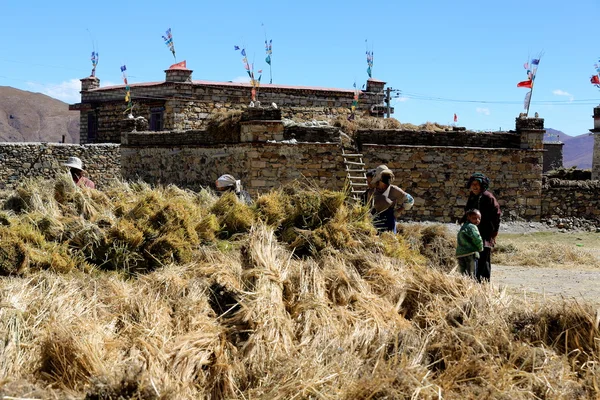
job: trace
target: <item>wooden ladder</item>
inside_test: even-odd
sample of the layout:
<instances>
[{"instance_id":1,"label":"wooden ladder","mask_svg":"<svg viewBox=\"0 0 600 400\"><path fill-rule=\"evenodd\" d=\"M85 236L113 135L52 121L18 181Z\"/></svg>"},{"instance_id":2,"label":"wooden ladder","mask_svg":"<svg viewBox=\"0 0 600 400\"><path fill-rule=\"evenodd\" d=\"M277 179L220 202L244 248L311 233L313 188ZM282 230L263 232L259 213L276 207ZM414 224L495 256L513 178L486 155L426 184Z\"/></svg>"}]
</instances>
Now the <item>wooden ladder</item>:
<instances>
[{"instance_id":1,"label":"wooden ladder","mask_svg":"<svg viewBox=\"0 0 600 400\"><path fill-rule=\"evenodd\" d=\"M347 153L342 145L342 155L344 159L345 170L347 174L348 183L349 181L351 198L356 201L361 201L361 195L367 188L367 182L365 166L363 159L363 154L357 153Z\"/></svg>"}]
</instances>

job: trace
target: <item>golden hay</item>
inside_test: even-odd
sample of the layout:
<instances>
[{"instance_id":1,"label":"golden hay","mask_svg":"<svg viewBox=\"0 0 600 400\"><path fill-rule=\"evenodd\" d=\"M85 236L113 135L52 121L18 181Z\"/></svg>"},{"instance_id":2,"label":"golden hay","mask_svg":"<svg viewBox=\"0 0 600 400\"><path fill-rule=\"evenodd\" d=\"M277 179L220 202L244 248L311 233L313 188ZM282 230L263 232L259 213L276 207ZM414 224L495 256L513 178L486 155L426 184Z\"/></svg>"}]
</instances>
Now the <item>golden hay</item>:
<instances>
[{"instance_id":1,"label":"golden hay","mask_svg":"<svg viewBox=\"0 0 600 400\"><path fill-rule=\"evenodd\" d=\"M215 202L210 211L218 217L221 227L220 235L225 238L228 238L237 233L244 233L249 231L254 221L254 216L250 207L239 201L234 192L224 192L220 198Z\"/></svg>"},{"instance_id":2,"label":"golden hay","mask_svg":"<svg viewBox=\"0 0 600 400\"><path fill-rule=\"evenodd\" d=\"M456 264L455 249L456 251L456 236L449 231L447 227L441 224L436 224L425 226L414 224L398 224L398 231L414 249L418 251L427 258L429 266L436 268L440 268L448 273L455 268Z\"/></svg>"},{"instance_id":3,"label":"golden hay","mask_svg":"<svg viewBox=\"0 0 600 400\"><path fill-rule=\"evenodd\" d=\"M4 227L0 227L0 241L2 245L0 247L0 276L18 275L24 273L29 266L29 256L28 251L24 243L10 231Z\"/></svg>"},{"instance_id":4,"label":"golden hay","mask_svg":"<svg viewBox=\"0 0 600 400\"><path fill-rule=\"evenodd\" d=\"M268 193L260 195L257 199L255 203L256 208L259 218L268 225L273 226L279 226L287 215L287 210L289 203L288 199L281 190L274 190Z\"/></svg>"},{"instance_id":5,"label":"golden hay","mask_svg":"<svg viewBox=\"0 0 600 400\"><path fill-rule=\"evenodd\" d=\"M590 266L596 268L600 267L600 259L590 252L567 244L538 242L533 246L531 242L527 242L508 240L502 240L494 249L493 256L494 262L503 265L518 265L540 267L551 267L559 265L563 267L581 268L582 265Z\"/></svg>"},{"instance_id":6,"label":"golden hay","mask_svg":"<svg viewBox=\"0 0 600 400\"><path fill-rule=\"evenodd\" d=\"M595 398L599 396L600 317L590 305L551 301L543 305L531 304L493 286L445 272L441 266L453 240L443 228L401 224L402 235L376 234L365 208L346 204L345 195L297 186L285 188L271 198L286 210L284 214L268 200L252 208L237 203L235 197L215 199L209 192L199 195L173 187L154 187L141 183L115 183L102 200L80 191L98 212L89 218L74 212L75 192L48 215L37 205L5 218L11 223L0 226L4 254L22 247L29 257L28 271L0 279L0 396L11 398L63 398L220 399L243 398L364 398ZM215 240L214 234L229 217L229 229L237 233L235 241ZM18 271L20 260L6 256L8 271ZM289 244L304 239L305 254Z\"/></svg>"}]
</instances>

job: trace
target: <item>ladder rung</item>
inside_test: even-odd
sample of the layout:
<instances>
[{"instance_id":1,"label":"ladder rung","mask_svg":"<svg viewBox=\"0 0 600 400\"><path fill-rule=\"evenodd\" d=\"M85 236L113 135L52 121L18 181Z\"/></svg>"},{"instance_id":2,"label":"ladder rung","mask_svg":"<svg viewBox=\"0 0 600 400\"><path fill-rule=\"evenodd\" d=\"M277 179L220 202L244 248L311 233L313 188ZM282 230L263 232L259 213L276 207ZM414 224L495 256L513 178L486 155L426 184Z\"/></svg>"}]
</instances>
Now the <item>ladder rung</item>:
<instances>
[{"instance_id":1,"label":"ladder rung","mask_svg":"<svg viewBox=\"0 0 600 400\"><path fill-rule=\"evenodd\" d=\"M366 183L358 183L350 182L350 185L353 186L362 186L364 187L369 185Z\"/></svg>"},{"instance_id":2,"label":"ladder rung","mask_svg":"<svg viewBox=\"0 0 600 400\"><path fill-rule=\"evenodd\" d=\"M344 153L343 156L346 157L363 157L363 154L356 154Z\"/></svg>"},{"instance_id":3,"label":"ladder rung","mask_svg":"<svg viewBox=\"0 0 600 400\"><path fill-rule=\"evenodd\" d=\"M354 165L359 165L364 166L365 164L361 162L357 162L345 161L345 164Z\"/></svg>"},{"instance_id":4,"label":"ladder rung","mask_svg":"<svg viewBox=\"0 0 600 400\"><path fill-rule=\"evenodd\" d=\"M364 193L364 190L352 190L351 193L358 193L356 194L360 193Z\"/></svg>"},{"instance_id":5,"label":"ladder rung","mask_svg":"<svg viewBox=\"0 0 600 400\"><path fill-rule=\"evenodd\" d=\"M346 168L345 172L359 172L357 173L363 172L367 172L364 168L358 169L352 169Z\"/></svg>"},{"instance_id":6,"label":"ladder rung","mask_svg":"<svg viewBox=\"0 0 600 400\"><path fill-rule=\"evenodd\" d=\"M366 180L366 177L362 176L348 176L348 179L355 180L353 179L358 180Z\"/></svg>"}]
</instances>

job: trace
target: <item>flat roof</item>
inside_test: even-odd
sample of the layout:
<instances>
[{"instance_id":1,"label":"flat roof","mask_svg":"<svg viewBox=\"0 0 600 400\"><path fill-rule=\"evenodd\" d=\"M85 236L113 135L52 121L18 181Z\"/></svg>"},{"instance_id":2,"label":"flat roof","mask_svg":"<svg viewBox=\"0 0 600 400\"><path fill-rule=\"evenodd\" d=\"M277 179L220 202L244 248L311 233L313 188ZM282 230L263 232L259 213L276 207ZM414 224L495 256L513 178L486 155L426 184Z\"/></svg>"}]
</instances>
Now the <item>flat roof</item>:
<instances>
[{"instance_id":1,"label":"flat roof","mask_svg":"<svg viewBox=\"0 0 600 400\"><path fill-rule=\"evenodd\" d=\"M261 83L259 88L266 89L272 88L273 89L280 89L303 90L318 91L341 92L350 94L354 93L354 89L347 89L331 88L308 86L285 85ZM201 86L219 86L232 87L251 88L251 84L243 82L224 82L200 80L193 80L191 84ZM132 83L128 85L131 87L144 87L157 86L173 82L164 81L156 82ZM93 92L118 89L126 87L125 83L120 85L113 85L90 90L89 92Z\"/></svg>"}]
</instances>

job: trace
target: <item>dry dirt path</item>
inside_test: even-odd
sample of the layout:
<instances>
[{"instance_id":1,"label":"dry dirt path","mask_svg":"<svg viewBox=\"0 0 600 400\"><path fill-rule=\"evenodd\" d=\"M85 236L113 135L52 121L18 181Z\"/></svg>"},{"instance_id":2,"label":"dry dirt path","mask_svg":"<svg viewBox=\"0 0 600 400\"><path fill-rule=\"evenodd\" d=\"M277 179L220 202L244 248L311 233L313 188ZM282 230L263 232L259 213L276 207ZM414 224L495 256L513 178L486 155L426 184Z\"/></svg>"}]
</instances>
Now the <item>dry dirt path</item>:
<instances>
[{"instance_id":1,"label":"dry dirt path","mask_svg":"<svg viewBox=\"0 0 600 400\"><path fill-rule=\"evenodd\" d=\"M511 293L530 294L537 298L543 297L572 299L588 301L600 305L600 270L583 270L529 267L519 266L505 266L492 264L492 283L501 287L506 287Z\"/></svg>"}]
</instances>

